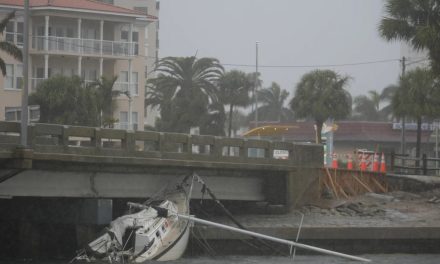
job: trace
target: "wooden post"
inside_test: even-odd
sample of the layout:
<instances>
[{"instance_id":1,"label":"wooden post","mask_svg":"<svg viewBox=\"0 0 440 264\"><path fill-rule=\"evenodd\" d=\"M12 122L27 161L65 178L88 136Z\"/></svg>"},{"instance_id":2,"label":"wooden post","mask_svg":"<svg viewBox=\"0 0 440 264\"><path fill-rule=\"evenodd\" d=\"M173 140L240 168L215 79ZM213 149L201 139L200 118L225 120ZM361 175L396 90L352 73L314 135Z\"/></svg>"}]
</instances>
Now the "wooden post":
<instances>
[{"instance_id":1,"label":"wooden post","mask_svg":"<svg viewBox=\"0 0 440 264\"><path fill-rule=\"evenodd\" d=\"M395 173L394 172L395 156L395 154L394 150L391 151L390 160L390 168L391 172Z\"/></svg>"},{"instance_id":2,"label":"wooden post","mask_svg":"<svg viewBox=\"0 0 440 264\"><path fill-rule=\"evenodd\" d=\"M422 156L423 172L423 175L428 175L427 164L427 156L428 155L424 154Z\"/></svg>"}]
</instances>

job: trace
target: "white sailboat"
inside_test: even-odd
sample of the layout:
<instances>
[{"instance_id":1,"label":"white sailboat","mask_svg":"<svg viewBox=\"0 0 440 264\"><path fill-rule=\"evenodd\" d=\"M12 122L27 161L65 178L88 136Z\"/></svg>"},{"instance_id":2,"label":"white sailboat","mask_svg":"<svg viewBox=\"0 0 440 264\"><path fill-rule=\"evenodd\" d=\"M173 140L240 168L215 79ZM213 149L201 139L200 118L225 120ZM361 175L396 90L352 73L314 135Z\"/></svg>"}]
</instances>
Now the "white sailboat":
<instances>
[{"instance_id":1,"label":"white sailboat","mask_svg":"<svg viewBox=\"0 0 440 264\"><path fill-rule=\"evenodd\" d=\"M98 260L107 261L110 263L142 263L150 260L165 261L178 259L182 256L187 246L189 238L189 221L174 214L168 215L168 212L178 212L184 215L189 215L189 198L184 189L181 187L165 195L165 199L158 204L151 203L147 204L128 203L131 209L137 210L136 213L127 214L120 217L111 222L104 234L88 244L85 250L75 259L90 261Z\"/></svg>"}]
</instances>

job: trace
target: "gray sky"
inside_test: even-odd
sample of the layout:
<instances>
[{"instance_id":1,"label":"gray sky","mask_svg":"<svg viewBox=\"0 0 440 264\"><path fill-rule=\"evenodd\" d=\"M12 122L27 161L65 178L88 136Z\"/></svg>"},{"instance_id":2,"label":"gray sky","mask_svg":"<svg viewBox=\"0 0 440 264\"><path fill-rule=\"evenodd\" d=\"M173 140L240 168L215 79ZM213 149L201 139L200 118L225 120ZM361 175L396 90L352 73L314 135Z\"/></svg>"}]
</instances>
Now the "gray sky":
<instances>
[{"instance_id":1,"label":"gray sky","mask_svg":"<svg viewBox=\"0 0 440 264\"><path fill-rule=\"evenodd\" d=\"M255 42L259 40L259 65L316 65L341 64L396 59L400 58L400 43L388 43L379 36L377 28L383 13L383 0L161 0L160 16L160 56L192 56L197 52L197 57L215 57L225 64L255 64ZM364 94L370 90L380 91L388 85L396 82L400 70L398 61L355 66L337 67L325 67L344 75L353 77L348 90L354 95ZM303 74L316 68L260 68L265 88L272 82L277 82L292 95L296 84ZM255 72L255 67L237 67L227 66L226 70L237 69L247 72Z\"/></svg>"}]
</instances>

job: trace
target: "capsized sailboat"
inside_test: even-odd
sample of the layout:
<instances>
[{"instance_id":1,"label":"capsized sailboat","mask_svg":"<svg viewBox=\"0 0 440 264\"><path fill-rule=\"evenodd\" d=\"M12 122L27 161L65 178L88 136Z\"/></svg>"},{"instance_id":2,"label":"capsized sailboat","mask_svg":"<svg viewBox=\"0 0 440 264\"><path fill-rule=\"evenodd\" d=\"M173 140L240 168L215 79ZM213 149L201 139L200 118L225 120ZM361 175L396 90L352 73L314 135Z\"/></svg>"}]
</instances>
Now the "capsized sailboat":
<instances>
[{"instance_id":1,"label":"capsized sailboat","mask_svg":"<svg viewBox=\"0 0 440 264\"><path fill-rule=\"evenodd\" d=\"M154 201L144 204L132 203L128 203L130 210L135 212L124 215L112 221L109 226L102 235L87 245L74 260L86 260L87 262L97 260L106 261L110 263L142 263L150 260L165 261L178 259L182 256L186 248L189 237L189 221L181 218L174 214L168 216L168 211L177 212L183 215L189 215L189 198L184 188L180 186L175 190L169 191L164 195L164 199L160 202Z\"/></svg>"}]
</instances>

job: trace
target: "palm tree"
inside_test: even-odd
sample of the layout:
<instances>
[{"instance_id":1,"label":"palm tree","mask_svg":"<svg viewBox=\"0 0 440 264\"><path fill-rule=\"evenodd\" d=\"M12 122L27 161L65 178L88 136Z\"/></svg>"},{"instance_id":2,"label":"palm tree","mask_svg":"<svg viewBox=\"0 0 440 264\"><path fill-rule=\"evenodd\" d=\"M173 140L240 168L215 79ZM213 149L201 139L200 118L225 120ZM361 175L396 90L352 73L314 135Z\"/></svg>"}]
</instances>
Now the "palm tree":
<instances>
[{"instance_id":1,"label":"palm tree","mask_svg":"<svg viewBox=\"0 0 440 264\"><path fill-rule=\"evenodd\" d=\"M297 84L294 97L290 103L291 108L298 117L303 118L309 117L315 119L316 129L316 143L321 143L321 134L323 123L329 118L345 118L350 114L352 102L351 101L351 95L343 88L348 84L349 77L343 77L330 70L314 70L302 76L301 81Z\"/></svg>"},{"instance_id":2,"label":"palm tree","mask_svg":"<svg viewBox=\"0 0 440 264\"><path fill-rule=\"evenodd\" d=\"M20 49L12 43L5 41L0 41L0 50L5 52L10 55L14 58L20 61L22 61L22 53ZM0 34L4 31L9 21L15 16L15 12L10 12L0 23ZM2 58L0 58L0 68L4 77L7 74L6 69L6 64Z\"/></svg>"},{"instance_id":3,"label":"palm tree","mask_svg":"<svg viewBox=\"0 0 440 264\"><path fill-rule=\"evenodd\" d=\"M97 99L97 106L98 110L102 115L100 118L100 124L104 126L112 127L116 120L114 120L113 116L113 112L115 101L114 103L114 98L120 95L122 92L118 90L113 90L115 82L117 81L117 76L109 78L102 76L97 82L92 85L96 87Z\"/></svg>"},{"instance_id":4,"label":"palm tree","mask_svg":"<svg viewBox=\"0 0 440 264\"><path fill-rule=\"evenodd\" d=\"M166 78L166 76L160 73L157 78L150 79L147 81L145 102L145 106L149 106L152 108L157 108L160 113L160 119L157 120L156 126L159 130L164 131L170 131L170 125L165 125L164 120L170 120L172 115L173 101L177 87L174 80L170 78Z\"/></svg>"},{"instance_id":5,"label":"palm tree","mask_svg":"<svg viewBox=\"0 0 440 264\"><path fill-rule=\"evenodd\" d=\"M381 94L374 90L367 91L369 96L363 95L358 96L354 98L354 110L353 117L356 119L361 120L376 121L381 119L381 115L380 104L382 100Z\"/></svg>"},{"instance_id":6,"label":"palm tree","mask_svg":"<svg viewBox=\"0 0 440 264\"><path fill-rule=\"evenodd\" d=\"M389 41L396 40L405 40L416 50L426 49L428 50L432 68L437 75L440 73L440 35L437 33L440 32L440 28L439 1L435 0L387 0L385 7L387 16L382 19L379 26L379 31L382 37Z\"/></svg>"},{"instance_id":7,"label":"palm tree","mask_svg":"<svg viewBox=\"0 0 440 264\"><path fill-rule=\"evenodd\" d=\"M189 132L190 127L201 125L203 115L208 114L208 105L217 100L217 94L216 83L223 73L223 68L217 59L211 58L202 58L198 59L194 56L190 57L166 57L158 61L155 69L159 74L157 77L150 80L150 88L156 95L150 93L147 97L148 101L151 105L159 105L151 101L155 96L158 100L161 94L168 96L173 92L172 103L173 110L169 116L161 116L162 122L168 123L169 131L182 132ZM168 89L161 93L160 89Z\"/></svg>"},{"instance_id":8,"label":"palm tree","mask_svg":"<svg viewBox=\"0 0 440 264\"><path fill-rule=\"evenodd\" d=\"M427 69L417 68L416 69L408 72L400 79L399 88L394 95L392 102L393 111L395 115L399 117L406 116L416 119L417 123L416 157L420 157L421 137L421 132L422 118L431 117L440 113L440 99L439 101L440 92L439 87L436 83L435 78L431 70Z\"/></svg>"},{"instance_id":9,"label":"palm tree","mask_svg":"<svg viewBox=\"0 0 440 264\"><path fill-rule=\"evenodd\" d=\"M353 119L357 120L370 121L375 121L379 119L379 112L378 112L372 99L365 95L359 95L361 96L356 96L353 101L354 106L353 111Z\"/></svg>"},{"instance_id":10,"label":"palm tree","mask_svg":"<svg viewBox=\"0 0 440 264\"><path fill-rule=\"evenodd\" d=\"M392 105L392 99L399 88L398 84L397 86L392 84L384 88L381 93L381 98L382 102L385 102L385 104L380 111L382 116L384 120L390 120L392 117L393 112Z\"/></svg>"},{"instance_id":11,"label":"palm tree","mask_svg":"<svg viewBox=\"0 0 440 264\"><path fill-rule=\"evenodd\" d=\"M225 105L229 105L229 115L228 122L229 120L228 131L228 137L231 137L232 129L232 124L234 109L234 107L247 107L250 103L250 98L249 94L254 84L250 79L243 71L234 70L225 73L220 79L219 82L219 97L221 102Z\"/></svg>"},{"instance_id":12,"label":"palm tree","mask_svg":"<svg viewBox=\"0 0 440 264\"><path fill-rule=\"evenodd\" d=\"M281 88L277 83L273 82L270 87L262 89L258 91L258 101L263 104L259 107L258 106L259 119L266 121L273 121L284 122L293 119L293 113L291 109L284 107L285 101L289 95L289 92ZM254 113L251 113L250 116L254 116Z\"/></svg>"}]
</instances>

